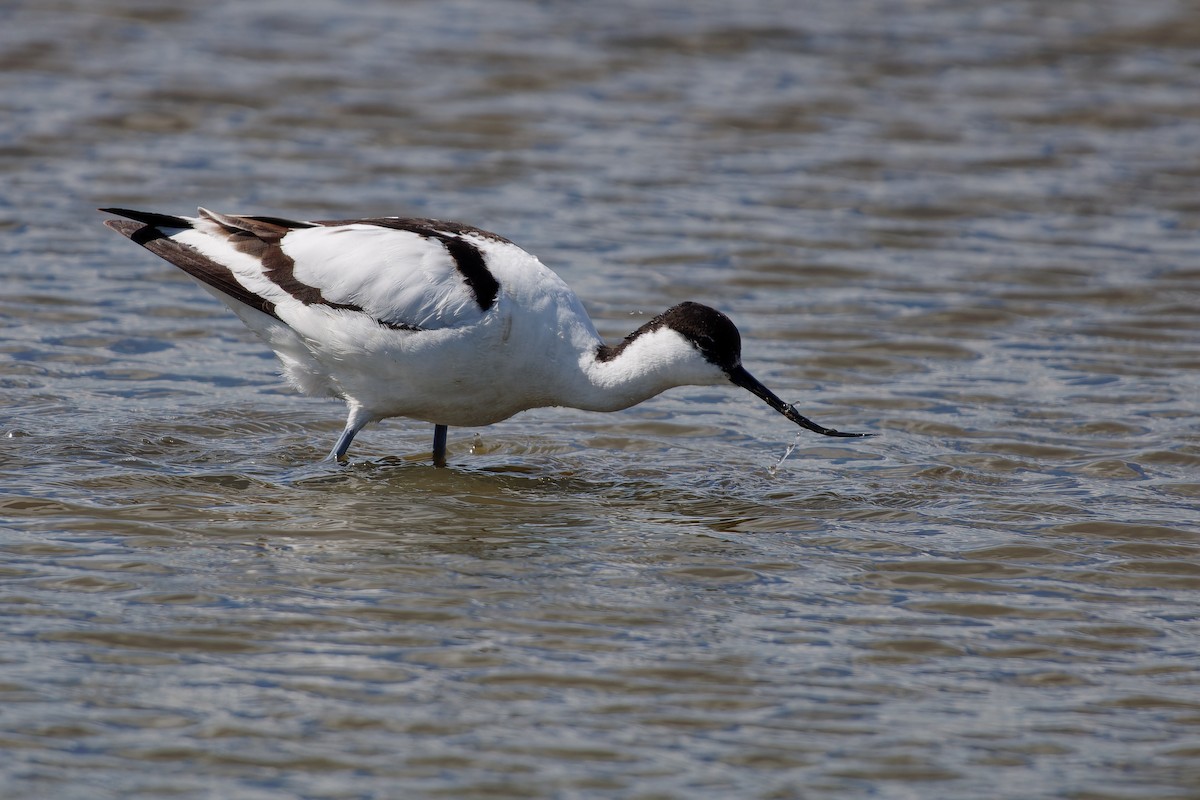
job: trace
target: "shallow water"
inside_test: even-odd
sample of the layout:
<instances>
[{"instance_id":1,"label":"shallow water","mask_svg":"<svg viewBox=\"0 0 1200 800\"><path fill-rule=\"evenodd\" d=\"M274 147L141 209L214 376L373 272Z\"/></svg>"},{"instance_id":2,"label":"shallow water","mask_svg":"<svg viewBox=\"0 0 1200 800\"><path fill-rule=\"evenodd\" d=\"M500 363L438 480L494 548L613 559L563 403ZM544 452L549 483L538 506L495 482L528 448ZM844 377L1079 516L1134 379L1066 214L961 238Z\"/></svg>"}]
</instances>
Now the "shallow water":
<instances>
[{"instance_id":1,"label":"shallow water","mask_svg":"<svg viewBox=\"0 0 1200 800\"><path fill-rule=\"evenodd\" d=\"M946 797L1185 798L1200 787L1200 205L1196 205L1200 12L1177 2L781 3L274 2L178 4L48 1L0 10L0 568L5 650L0 662L0 795L7 797ZM98 205L187 213L195 206L313 218L403 214L459 219L513 238L557 270L582 296L602 332L615 340L670 304L689 298L723 308L744 331L746 366L803 413L830 427L879 433L867 441L808 437L779 465L796 429L734 387L679 389L617 415L543 409L482 430L450 430L450 470L429 466L430 427L394 420L361 433L345 468L320 463L342 425L337 401L299 398L280 385L271 356L225 309L178 272L103 228Z\"/></svg>"}]
</instances>

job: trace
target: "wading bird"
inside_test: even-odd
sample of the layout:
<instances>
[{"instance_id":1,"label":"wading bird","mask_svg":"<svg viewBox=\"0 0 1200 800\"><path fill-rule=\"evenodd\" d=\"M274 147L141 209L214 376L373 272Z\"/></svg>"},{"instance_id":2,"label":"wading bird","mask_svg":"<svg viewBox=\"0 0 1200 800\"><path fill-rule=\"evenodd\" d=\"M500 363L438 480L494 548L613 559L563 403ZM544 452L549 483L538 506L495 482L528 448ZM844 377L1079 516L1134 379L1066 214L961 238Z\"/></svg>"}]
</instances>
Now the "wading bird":
<instances>
[{"instance_id":1,"label":"wading bird","mask_svg":"<svg viewBox=\"0 0 1200 800\"><path fill-rule=\"evenodd\" d=\"M329 457L342 462L354 437L368 423L390 417L407 417L435 424L433 462L444 466L447 426L484 426L528 409L555 405L602 412L628 408L675 386L732 384L745 388L797 425L825 436L856 437L871 435L836 431L812 422L757 381L741 364L741 335L724 313L694 302L680 303L655 317L614 346L603 342L573 290L535 257L500 236L459 223L390 217L337 221L296 221L267 216L234 216L201 209L195 218L107 207L101 210L123 218L105 224L188 273L228 306L278 355L286 380L303 394L336 396L347 402L349 418Z\"/></svg>"}]
</instances>

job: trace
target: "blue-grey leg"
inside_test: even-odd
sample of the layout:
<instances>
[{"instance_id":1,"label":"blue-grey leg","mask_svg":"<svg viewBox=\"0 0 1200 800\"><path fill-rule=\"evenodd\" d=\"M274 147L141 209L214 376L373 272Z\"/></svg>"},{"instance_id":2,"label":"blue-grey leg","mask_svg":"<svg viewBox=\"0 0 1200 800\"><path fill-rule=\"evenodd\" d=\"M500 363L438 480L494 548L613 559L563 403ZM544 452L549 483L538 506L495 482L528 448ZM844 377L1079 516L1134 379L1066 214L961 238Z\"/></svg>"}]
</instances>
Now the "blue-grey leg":
<instances>
[{"instance_id":1,"label":"blue-grey leg","mask_svg":"<svg viewBox=\"0 0 1200 800\"><path fill-rule=\"evenodd\" d=\"M433 448L433 462L436 467L446 467L446 446L448 427L444 425L435 425Z\"/></svg>"},{"instance_id":2,"label":"blue-grey leg","mask_svg":"<svg viewBox=\"0 0 1200 800\"><path fill-rule=\"evenodd\" d=\"M372 418L360 407L351 405L347 421L345 426L333 449L326 459L340 462L345 460L346 453L355 436Z\"/></svg>"}]
</instances>

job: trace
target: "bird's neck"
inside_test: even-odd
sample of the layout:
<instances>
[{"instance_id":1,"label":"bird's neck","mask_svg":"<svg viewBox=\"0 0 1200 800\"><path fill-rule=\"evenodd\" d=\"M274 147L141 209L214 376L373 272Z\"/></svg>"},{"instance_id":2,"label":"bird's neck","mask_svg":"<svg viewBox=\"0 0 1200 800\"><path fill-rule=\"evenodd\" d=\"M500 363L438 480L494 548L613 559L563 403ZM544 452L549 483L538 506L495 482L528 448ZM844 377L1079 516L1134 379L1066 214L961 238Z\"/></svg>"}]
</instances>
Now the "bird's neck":
<instances>
[{"instance_id":1,"label":"bird's neck","mask_svg":"<svg viewBox=\"0 0 1200 800\"><path fill-rule=\"evenodd\" d=\"M580 348L579 369L572 377L569 385L563 387L564 405L591 411L614 411L630 407L673 387L684 385L709 385L723 382L724 378L716 368L704 361L695 348L676 332L663 327L626 340L615 346L605 345L597 339Z\"/></svg>"}]
</instances>

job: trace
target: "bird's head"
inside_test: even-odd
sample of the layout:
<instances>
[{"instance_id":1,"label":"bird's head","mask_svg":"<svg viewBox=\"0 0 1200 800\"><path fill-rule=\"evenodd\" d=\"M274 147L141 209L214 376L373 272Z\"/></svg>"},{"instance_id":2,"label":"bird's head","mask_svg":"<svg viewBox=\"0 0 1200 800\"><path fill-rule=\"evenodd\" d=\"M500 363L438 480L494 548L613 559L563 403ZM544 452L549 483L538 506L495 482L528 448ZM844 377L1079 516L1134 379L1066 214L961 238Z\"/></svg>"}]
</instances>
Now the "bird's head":
<instances>
[{"instance_id":1,"label":"bird's head","mask_svg":"<svg viewBox=\"0 0 1200 800\"><path fill-rule=\"evenodd\" d=\"M743 367L741 357L741 336L736 326L726 315L710 307L690 301L676 305L646 324L669 328L677 333L695 349L705 362L715 368L723 378L751 392L794 423L808 430L828 436L853 438L869 436L873 434L843 432L821 426L800 414L792 405L785 402L767 388Z\"/></svg>"}]
</instances>

